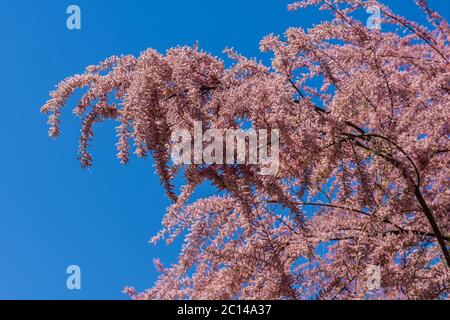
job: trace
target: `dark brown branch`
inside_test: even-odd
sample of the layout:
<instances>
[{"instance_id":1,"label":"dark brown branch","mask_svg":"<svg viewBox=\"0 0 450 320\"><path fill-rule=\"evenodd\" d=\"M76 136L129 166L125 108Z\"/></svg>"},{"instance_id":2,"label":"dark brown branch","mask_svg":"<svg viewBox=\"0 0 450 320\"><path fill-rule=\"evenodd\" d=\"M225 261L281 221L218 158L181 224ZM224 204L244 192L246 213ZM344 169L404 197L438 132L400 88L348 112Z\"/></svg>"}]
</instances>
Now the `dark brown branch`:
<instances>
[{"instance_id":1,"label":"dark brown branch","mask_svg":"<svg viewBox=\"0 0 450 320\"><path fill-rule=\"evenodd\" d=\"M293 87L302 99L306 101L309 105L311 105L318 114L327 114L330 113L325 110L316 105L306 98L306 97L302 92L295 84L289 76L288 79L288 80ZM298 100L294 100L294 103L299 103L299 101Z\"/></svg>"},{"instance_id":2,"label":"dark brown branch","mask_svg":"<svg viewBox=\"0 0 450 320\"><path fill-rule=\"evenodd\" d=\"M416 185L414 193L422 209L422 210L427 218L435 234L442 251L448 267L450 268L450 255L448 250L446 246L445 239L441 232L437 223L433 216L431 209L428 206L424 198L423 197L419 187L417 186Z\"/></svg>"}]
</instances>

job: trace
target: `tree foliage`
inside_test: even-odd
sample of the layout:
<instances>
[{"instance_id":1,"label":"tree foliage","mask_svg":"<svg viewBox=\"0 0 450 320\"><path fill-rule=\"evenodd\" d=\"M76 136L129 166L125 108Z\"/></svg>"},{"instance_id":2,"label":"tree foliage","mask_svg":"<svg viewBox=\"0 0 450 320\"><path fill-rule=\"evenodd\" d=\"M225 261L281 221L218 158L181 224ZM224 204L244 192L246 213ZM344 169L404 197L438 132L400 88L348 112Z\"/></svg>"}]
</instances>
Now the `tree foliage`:
<instances>
[{"instance_id":1,"label":"tree foliage","mask_svg":"<svg viewBox=\"0 0 450 320\"><path fill-rule=\"evenodd\" d=\"M377 1L348 0L304 0L288 6L292 10L315 5L332 13L333 18L309 29L289 28L283 37L269 35L260 42L261 50L274 53L271 67L243 57L231 49L225 51L234 62L229 68L220 59L193 47L175 47L162 54L150 48L139 56L113 56L97 66L89 66L83 74L73 76L62 81L41 110L49 115L50 137L58 136L61 109L76 89L88 88L73 112L82 118L79 154L83 168L92 165L92 157L87 148L92 137L94 124L109 119L117 119L118 157L123 164L129 162L131 142L138 157L154 157L156 169L169 198L173 201L163 220L164 228L151 241L165 240L170 243L181 234L185 240L177 262L167 268L155 260L162 274L154 286L143 293L127 290L135 299L310 299L349 299L366 297L367 266L378 265L381 269L381 288L374 297L421 299L448 298L450 291L450 192L449 121L450 107L449 24L423 0L416 2L430 22L425 26L399 16ZM276 176L262 176L255 165L173 165L170 159L170 134L175 127L192 128L194 121L201 121L205 128L239 128L243 118L255 128L276 128L280 130L280 166ZM375 4L381 8L383 31L369 29L354 17L354 13ZM189 201L196 187L208 180L221 192L210 197ZM179 193L175 190L173 179L180 172L186 181Z\"/></svg>"}]
</instances>

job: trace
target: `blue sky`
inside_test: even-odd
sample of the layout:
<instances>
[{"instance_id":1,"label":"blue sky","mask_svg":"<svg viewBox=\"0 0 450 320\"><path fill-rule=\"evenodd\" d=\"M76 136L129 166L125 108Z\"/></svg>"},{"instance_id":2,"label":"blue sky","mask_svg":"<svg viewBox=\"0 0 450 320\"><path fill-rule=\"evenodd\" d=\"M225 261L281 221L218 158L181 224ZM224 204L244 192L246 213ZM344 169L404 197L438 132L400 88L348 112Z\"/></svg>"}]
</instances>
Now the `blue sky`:
<instances>
[{"instance_id":1,"label":"blue sky","mask_svg":"<svg viewBox=\"0 0 450 320\"><path fill-rule=\"evenodd\" d=\"M151 159L145 160L132 159L129 165L121 166L115 157L115 124L111 122L96 127L96 137L94 143L94 167L88 170L81 170L76 159L79 122L67 108L63 117L62 136L54 141L47 138L46 117L39 113L39 107L48 99L48 93L63 78L82 71L86 65L95 64L113 54L137 54L149 47L162 51L174 45L193 44L198 40L202 49L219 55L227 45L248 56L267 60L269 56L260 54L258 42L263 36L270 33L280 34L290 26L309 26L321 19L315 10L289 12L286 8L288 1L235 0L221 1L192 1L46 0L19 0L4 2L0 11L0 69L2 132L0 168L0 299L127 299L120 291L128 284L140 290L150 287L157 277L151 259L158 257L167 264L176 258L178 246L168 247L164 244L153 246L147 243L148 239L159 230L161 218L168 203L153 171ZM79 265L82 272L82 289L70 291L66 287L66 267L73 264ZM66 9L71 3L81 7L82 30L71 30L66 29ZM402 6L407 0L392 1L396 8L414 17L416 12ZM444 1L431 0L448 18L450 10ZM204 188L199 194L208 194L211 190Z\"/></svg>"}]
</instances>

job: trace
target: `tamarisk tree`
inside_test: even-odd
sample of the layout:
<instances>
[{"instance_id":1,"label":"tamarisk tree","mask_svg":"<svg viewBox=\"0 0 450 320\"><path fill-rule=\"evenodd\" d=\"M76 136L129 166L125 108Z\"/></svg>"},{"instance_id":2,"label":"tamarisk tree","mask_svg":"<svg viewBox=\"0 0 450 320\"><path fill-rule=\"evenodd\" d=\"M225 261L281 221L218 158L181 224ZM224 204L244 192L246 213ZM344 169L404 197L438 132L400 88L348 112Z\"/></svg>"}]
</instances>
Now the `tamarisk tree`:
<instances>
[{"instance_id":1,"label":"tamarisk tree","mask_svg":"<svg viewBox=\"0 0 450 320\"><path fill-rule=\"evenodd\" d=\"M171 241L180 236L184 241L178 260L168 267L155 260L161 275L152 288L140 293L131 288L124 289L135 299L357 299L367 297L367 267L377 265L381 272L381 288L370 294L372 298L403 299L448 299L450 291L450 189L449 123L450 107L449 24L423 0L415 2L429 21L424 25L408 20L377 1L349 0L305 0L289 5L291 10L317 5L331 13L330 19L309 29L289 28L283 37L269 35L260 42L261 51L274 53L271 66L246 58L229 48L225 51L233 63L228 68L221 59L201 51L198 46L171 48L164 55L150 48L138 56L114 56L95 66L88 66L85 72L62 81L41 110L49 115L50 137L58 136L61 109L76 89L86 88L73 113L82 118L79 154L82 168L92 165L92 157L87 148L92 137L94 124L110 119L117 120L118 157L125 165L133 152L139 157L153 156L157 173L171 203L163 220L163 228L151 241ZM261 175L259 165L218 164L202 165L175 165L171 160L171 132L176 128L192 129L195 121L201 121L204 129L211 128L223 131L250 123L254 129L280 129L279 169L275 175ZM354 14L374 5L380 7L383 30L369 30ZM210 197L193 199L196 186L208 181L218 190ZM174 180L178 175L184 182L178 192Z\"/></svg>"}]
</instances>

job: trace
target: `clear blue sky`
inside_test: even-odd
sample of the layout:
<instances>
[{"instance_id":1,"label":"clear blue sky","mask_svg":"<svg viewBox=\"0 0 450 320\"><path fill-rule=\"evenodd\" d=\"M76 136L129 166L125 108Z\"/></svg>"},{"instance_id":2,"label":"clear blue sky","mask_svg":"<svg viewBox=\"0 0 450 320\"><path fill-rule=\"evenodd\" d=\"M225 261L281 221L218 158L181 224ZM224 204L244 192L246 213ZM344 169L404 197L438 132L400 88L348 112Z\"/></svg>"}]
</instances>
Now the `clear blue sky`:
<instances>
[{"instance_id":1,"label":"clear blue sky","mask_svg":"<svg viewBox=\"0 0 450 320\"><path fill-rule=\"evenodd\" d=\"M54 142L47 138L46 117L39 113L39 107L46 101L48 94L61 79L82 71L86 65L94 64L113 54L137 54L150 46L161 51L179 44L192 44L198 40L202 48L217 55L227 46L234 47L243 54L267 60L268 56L259 54L258 43L262 37L271 32L280 34L290 26L308 26L321 19L315 10L288 12L286 6L289 0L168 1L66 0L16 0L3 3L0 10L0 40L2 44L0 53L1 121L2 134L0 164L0 299L126 299L121 291L124 286L132 285L141 290L151 286L157 276L152 264L152 259L159 256L165 264L174 261L179 247L153 246L146 242L160 227L160 221L168 203L153 171L151 160L133 159L128 166L121 166L115 157L115 126L113 122L97 126L94 144L94 167L89 170L80 169L76 156L79 122L67 108L63 119L62 136ZM70 291L66 289L66 267L72 264L80 265L82 272L82 291ZM71 3L81 7L82 29L71 31L66 28L66 9ZM410 0L392 0L404 14L414 16L416 12L400 6ZM448 17L450 13L447 1L431 0ZM198 194L208 194L208 187Z\"/></svg>"}]
</instances>

